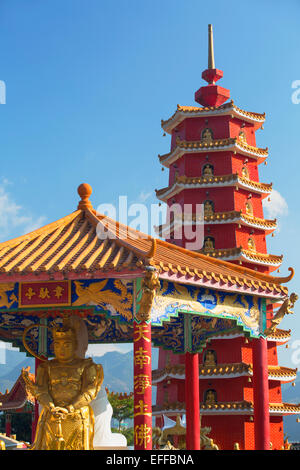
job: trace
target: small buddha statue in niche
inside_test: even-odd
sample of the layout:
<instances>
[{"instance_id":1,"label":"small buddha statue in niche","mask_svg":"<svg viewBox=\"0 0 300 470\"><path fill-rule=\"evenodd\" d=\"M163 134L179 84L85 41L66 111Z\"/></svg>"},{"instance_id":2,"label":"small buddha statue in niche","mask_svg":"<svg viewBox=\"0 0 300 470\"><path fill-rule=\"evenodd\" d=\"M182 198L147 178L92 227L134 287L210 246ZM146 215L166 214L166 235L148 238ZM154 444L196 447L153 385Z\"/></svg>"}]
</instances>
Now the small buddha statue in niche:
<instances>
[{"instance_id":1,"label":"small buddha statue in niche","mask_svg":"<svg viewBox=\"0 0 300 470\"><path fill-rule=\"evenodd\" d=\"M253 216L253 208L251 202L247 201L249 202L246 202L245 207L247 216L248 215Z\"/></svg>"},{"instance_id":2,"label":"small buddha statue in niche","mask_svg":"<svg viewBox=\"0 0 300 470\"><path fill-rule=\"evenodd\" d=\"M246 136L245 132L244 131L240 131L239 136L239 140L242 142L247 143Z\"/></svg>"},{"instance_id":3,"label":"small buddha statue in niche","mask_svg":"<svg viewBox=\"0 0 300 470\"><path fill-rule=\"evenodd\" d=\"M203 130L202 134L201 138L202 136L202 141L209 143L212 142L213 138L213 134L211 130L212 129L207 128Z\"/></svg>"},{"instance_id":4,"label":"small buddha statue in niche","mask_svg":"<svg viewBox=\"0 0 300 470\"><path fill-rule=\"evenodd\" d=\"M213 350L207 350L204 357L204 365L207 366L216 366L216 362L215 353Z\"/></svg>"},{"instance_id":5,"label":"small buddha statue in niche","mask_svg":"<svg viewBox=\"0 0 300 470\"><path fill-rule=\"evenodd\" d=\"M204 252L210 252L214 251L215 247L214 246L214 239L211 237L206 237L204 241L203 248Z\"/></svg>"},{"instance_id":6,"label":"small buddha statue in niche","mask_svg":"<svg viewBox=\"0 0 300 470\"><path fill-rule=\"evenodd\" d=\"M249 172L247 167L245 165L242 169L242 176L247 179L249 179Z\"/></svg>"},{"instance_id":7,"label":"small buddha statue in niche","mask_svg":"<svg viewBox=\"0 0 300 470\"><path fill-rule=\"evenodd\" d=\"M204 217L213 215L214 214L214 210L212 201L205 201L204 204Z\"/></svg>"},{"instance_id":8,"label":"small buddha statue in niche","mask_svg":"<svg viewBox=\"0 0 300 470\"><path fill-rule=\"evenodd\" d=\"M248 240L248 249L251 251L256 251L256 248L255 243L252 237L251 236Z\"/></svg>"},{"instance_id":9,"label":"small buddha statue in niche","mask_svg":"<svg viewBox=\"0 0 300 470\"><path fill-rule=\"evenodd\" d=\"M209 164L205 164L207 165L204 165L202 172L202 176L207 177L213 176L213 166Z\"/></svg>"},{"instance_id":10,"label":"small buddha statue in niche","mask_svg":"<svg viewBox=\"0 0 300 470\"><path fill-rule=\"evenodd\" d=\"M216 392L213 390L211 389L207 391L205 395L205 404L208 405L215 404L216 402Z\"/></svg>"}]
</instances>

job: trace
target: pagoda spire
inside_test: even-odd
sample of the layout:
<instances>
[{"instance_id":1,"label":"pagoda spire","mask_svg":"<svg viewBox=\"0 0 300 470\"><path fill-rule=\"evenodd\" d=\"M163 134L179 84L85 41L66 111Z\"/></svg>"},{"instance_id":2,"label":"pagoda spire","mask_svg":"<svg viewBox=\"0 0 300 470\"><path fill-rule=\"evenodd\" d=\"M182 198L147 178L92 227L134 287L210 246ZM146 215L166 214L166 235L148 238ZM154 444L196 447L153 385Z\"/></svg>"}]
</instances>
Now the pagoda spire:
<instances>
[{"instance_id":1,"label":"pagoda spire","mask_svg":"<svg viewBox=\"0 0 300 470\"><path fill-rule=\"evenodd\" d=\"M208 68L202 72L202 77L208 84L208 86L202 87L195 93L195 101L204 106L209 106L218 107L230 98L230 91L214 84L217 81L223 77L223 71L215 68L214 50L213 33L213 28L211 24L208 25Z\"/></svg>"},{"instance_id":2,"label":"pagoda spire","mask_svg":"<svg viewBox=\"0 0 300 470\"><path fill-rule=\"evenodd\" d=\"M211 24L209 24L208 27L208 69L215 69L214 46L213 41L213 28Z\"/></svg>"}]
</instances>

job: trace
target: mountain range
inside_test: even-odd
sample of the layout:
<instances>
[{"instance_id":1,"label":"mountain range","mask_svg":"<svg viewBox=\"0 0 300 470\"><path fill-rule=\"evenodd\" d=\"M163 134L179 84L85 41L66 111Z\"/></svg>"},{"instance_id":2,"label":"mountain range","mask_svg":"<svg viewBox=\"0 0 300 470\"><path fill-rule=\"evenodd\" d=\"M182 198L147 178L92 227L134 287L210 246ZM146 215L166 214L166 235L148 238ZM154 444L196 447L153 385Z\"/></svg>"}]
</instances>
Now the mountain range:
<instances>
[{"instance_id":1,"label":"mountain range","mask_svg":"<svg viewBox=\"0 0 300 470\"><path fill-rule=\"evenodd\" d=\"M133 392L133 350L126 353L121 353L116 351L108 352L101 356L92 356L95 363L102 364L104 372L104 384L110 391L128 393ZM5 349L5 363L0 363L0 392L4 393L6 389L10 390L20 374L22 368L30 366L32 371L34 371L34 359L16 350ZM297 416L295 415L284 417L284 431L290 442L300 442L300 423L296 422ZM300 404L300 375L295 381L295 387L290 384L283 384L282 389L282 396L283 402ZM152 348L152 369L157 368L158 360L158 348ZM153 390L153 403L155 402L156 388L154 385Z\"/></svg>"},{"instance_id":2,"label":"mountain range","mask_svg":"<svg viewBox=\"0 0 300 470\"><path fill-rule=\"evenodd\" d=\"M102 364L104 372L104 386L108 388L110 391L119 392L124 392L129 393L133 391L133 350L126 353L121 353L116 351L108 352L101 356L92 356L94 362L98 364ZM35 366L35 360L31 357L27 357L26 354L12 349L5 349L5 363L0 363L0 392L4 393L7 389L10 390L19 376L22 368L30 366L32 372L34 372ZM157 368L158 356L158 350L153 347L152 354L152 360L153 368Z\"/></svg>"}]
</instances>

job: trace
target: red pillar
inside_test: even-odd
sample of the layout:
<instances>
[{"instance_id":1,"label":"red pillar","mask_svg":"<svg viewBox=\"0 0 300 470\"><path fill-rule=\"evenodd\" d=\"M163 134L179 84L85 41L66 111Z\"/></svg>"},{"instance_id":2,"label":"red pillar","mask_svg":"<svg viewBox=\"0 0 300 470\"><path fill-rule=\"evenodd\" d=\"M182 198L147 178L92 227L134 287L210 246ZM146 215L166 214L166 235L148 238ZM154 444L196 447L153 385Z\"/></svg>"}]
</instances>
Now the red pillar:
<instances>
[{"instance_id":1,"label":"red pillar","mask_svg":"<svg viewBox=\"0 0 300 470\"><path fill-rule=\"evenodd\" d=\"M200 450L200 408L199 385L199 358L198 354L194 354L187 352L185 354L185 386L186 408L186 450Z\"/></svg>"},{"instance_id":2,"label":"red pillar","mask_svg":"<svg viewBox=\"0 0 300 470\"><path fill-rule=\"evenodd\" d=\"M10 437L11 435L11 413L6 413L5 416L5 433L7 437Z\"/></svg>"},{"instance_id":3,"label":"red pillar","mask_svg":"<svg viewBox=\"0 0 300 470\"><path fill-rule=\"evenodd\" d=\"M139 323L134 320L134 446L135 450L152 450L152 378L151 355L151 326L150 322L143 321Z\"/></svg>"},{"instance_id":4,"label":"red pillar","mask_svg":"<svg viewBox=\"0 0 300 470\"><path fill-rule=\"evenodd\" d=\"M267 340L263 338L252 339L253 345L253 369L254 415L255 443L255 450L270 450L270 428L269 405L269 394L268 371L268 361Z\"/></svg>"}]
</instances>

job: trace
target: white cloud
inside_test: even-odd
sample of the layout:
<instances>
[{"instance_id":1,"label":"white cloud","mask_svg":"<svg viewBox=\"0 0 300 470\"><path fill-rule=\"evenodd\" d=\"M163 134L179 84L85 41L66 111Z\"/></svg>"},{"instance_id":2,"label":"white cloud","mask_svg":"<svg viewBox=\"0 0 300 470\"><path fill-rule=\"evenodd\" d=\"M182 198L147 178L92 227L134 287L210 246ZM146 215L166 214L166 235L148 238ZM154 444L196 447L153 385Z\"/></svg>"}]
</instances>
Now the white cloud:
<instances>
[{"instance_id":1,"label":"white cloud","mask_svg":"<svg viewBox=\"0 0 300 470\"><path fill-rule=\"evenodd\" d=\"M46 218L42 216L35 219L31 214L22 207L22 205L16 203L6 188L11 183L3 178L0 184L0 241L4 241L10 238L30 232L41 226L45 223Z\"/></svg>"},{"instance_id":2,"label":"white cloud","mask_svg":"<svg viewBox=\"0 0 300 470\"><path fill-rule=\"evenodd\" d=\"M273 189L270 195L270 197L263 200L263 206L265 211L268 218L272 219L277 218L280 216L286 216L288 213L288 205L286 201L281 195L278 191Z\"/></svg>"}]
</instances>

